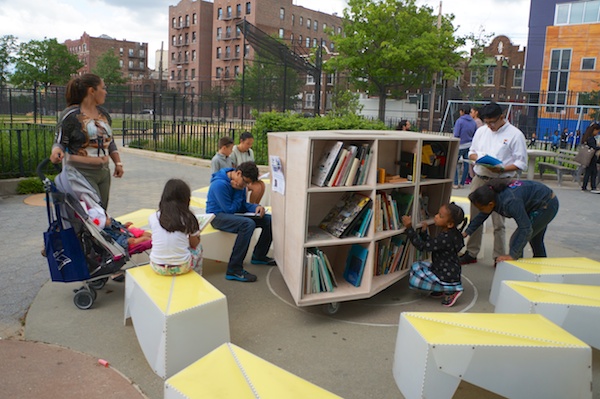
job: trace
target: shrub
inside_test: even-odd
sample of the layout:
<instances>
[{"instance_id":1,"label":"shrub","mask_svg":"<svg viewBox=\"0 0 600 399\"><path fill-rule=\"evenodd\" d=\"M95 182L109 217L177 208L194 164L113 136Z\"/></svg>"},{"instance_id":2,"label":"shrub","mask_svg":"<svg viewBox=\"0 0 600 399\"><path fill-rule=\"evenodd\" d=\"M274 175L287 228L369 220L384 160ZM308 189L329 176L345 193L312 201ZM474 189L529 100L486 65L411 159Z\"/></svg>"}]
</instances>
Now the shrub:
<instances>
[{"instance_id":1,"label":"shrub","mask_svg":"<svg viewBox=\"0 0 600 399\"><path fill-rule=\"evenodd\" d=\"M20 181L17 186L17 194L30 194L43 193L44 189L42 181L37 177L29 177L31 178L26 178ZM54 181L55 175L53 176L47 176L50 180Z\"/></svg>"}]
</instances>

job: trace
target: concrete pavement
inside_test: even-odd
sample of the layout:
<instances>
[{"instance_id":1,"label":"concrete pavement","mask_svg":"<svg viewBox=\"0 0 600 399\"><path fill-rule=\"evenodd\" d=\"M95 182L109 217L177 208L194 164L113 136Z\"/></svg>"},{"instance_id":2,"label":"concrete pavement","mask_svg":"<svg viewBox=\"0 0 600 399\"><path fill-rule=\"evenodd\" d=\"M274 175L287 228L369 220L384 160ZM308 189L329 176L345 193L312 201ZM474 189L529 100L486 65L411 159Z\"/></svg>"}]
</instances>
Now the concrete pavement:
<instances>
[{"instance_id":1,"label":"concrete pavement","mask_svg":"<svg viewBox=\"0 0 600 399\"><path fill-rule=\"evenodd\" d=\"M446 309L437 302L408 290L406 278L370 299L343 303L339 312L331 317L323 314L318 307L300 308L295 306L277 268L249 265L247 269L258 275L258 283L243 284L223 279L225 265L214 261L205 261L204 276L228 298L232 342L289 371L345 398L402 398L391 373L398 318L401 311L494 312L488 298L493 272L491 256L491 231L483 238L488 258L463 268L465 293L454 308ZM48 282L47 262L39 255L42 233L47 227L45 208L25 205L21 196L0 197L1 254L0 281L0 337L11 342L0 341L0 357L10 369L26 368L12 378L1 372L4 385L22 387L44 384L47 393L53 388L52 382L38 377L39 371L18 359L42 351L38 347L15 341L20 339L49 344L48 350L69 353L74 357L86 353L93 361L79 368L80 375L98 375L100 369L96 360L105 358L118 373L111 377L115 384L125 382L125 389L139 388L148 398L162 398L163 381L152 372L140 349L132 326L123 324L123 284L110 281L100 292L92 309L83 312L74 307L72 289L79 285ZM114 217L143 208L156 208L165 182L172 177L184 178L193 189L208 185L210 174L205 161L193 160L191 165L186 158L122 149L122 156L126 173L123 179L113 179L109 212ZM566 181L561 188L552 181L544 181L554 188L561 204L559 214L550 226L546 240L549 256L585 256L600 261L596 248L600 218L597 212L600 196L581 192L577 184ZM495 398L493 394L462 383L455 397L472 398ZM595 397L600 397L600 356L594 350ZM455 190L455 195L466 196L469 189ZM73 379L72 387L84 385L83 380ZM133 397L111 393L102 397ZM88 392L95 391L92 383Z\"/></svg>"}]
</instances>

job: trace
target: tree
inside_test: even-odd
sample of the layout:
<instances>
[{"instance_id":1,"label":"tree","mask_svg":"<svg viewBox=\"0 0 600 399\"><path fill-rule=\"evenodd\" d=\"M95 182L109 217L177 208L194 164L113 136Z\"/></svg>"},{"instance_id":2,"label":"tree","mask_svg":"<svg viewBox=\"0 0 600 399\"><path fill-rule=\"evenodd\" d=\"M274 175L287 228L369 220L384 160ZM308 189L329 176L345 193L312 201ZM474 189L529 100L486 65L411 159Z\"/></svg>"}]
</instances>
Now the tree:
<instances>
[{"instance_id":1,"label":"tree","mask_svg":"<svg viewBox=\"0 0 600 399\"><path fill-rule=\"evenodd\" d=\"M298 73L290 66L285 66L282 61L272 56L262 55L257 54L253 63L251 66L246 67L245 76L238 76L234 85L231 93L235 99L260 111L268 111L277 110L281 111L293 109L298 99L297 95L300 91L302 85L302 81L299 77Z\"/></svg>"},{"instance_id":2,"label":"tree","mask_svg":"<svg viewBox=\"0 0 600 399\"><path fill-rule=\"evenodd\" d=\"M399 87L407 89L421 86L425 83L429 88L434 74L440 72L447 78L458 77L456 68L461 58L457 49L462 45L461 39L454 37L453 16L442 16L439 30L437 26L437 16L433 14L433 9L427 6L417 7L414 0L348 0L348 7L344 11L343 34L332 36L340 55L328 61L339 71L347 71L356 87L379 95L379 119L383 121L385 117L385 105L388 92Z\"/></svg>"},{"instance_id":3,"label":"tree","mask_svg":"<svg viewBox=\"0 0 600 399\"><path fill-rule=\"evenodd\" d=\"M96 67L91 71L101 77L106 85L115 86L119 86L124 84L128 81L123 75L119 62L119 58L115 54L114 49L110 49L99 57Z\"/></svg>"},{"instance_id":4,"label":"tree","mask_svg":"<svg viewBox=\"0 0 600 399\"><path fill-rule=\"evenodd\" d=\"M12 35L5 35L0 38L0 86L6 84L10 76L8 68L14 61L14 55L17 50L16 37Z\"/></svg>"},{"instance_id":5,"label":"tree","mask_svg":"<svg viewBox=\"0 0 600 399\"><path fill-rule=\"evenodd\" d=\"M15 70L10 80L15 86L24 88L33 86L36 81L45 88L51 85L65 85L69 80L71 76L77 72L84 64L78 60L77 55L70 53L65 45L59 44L56 39L45 39L43 40L33 40L19 45L15 65Z\"/></svg>"}]
</instances>

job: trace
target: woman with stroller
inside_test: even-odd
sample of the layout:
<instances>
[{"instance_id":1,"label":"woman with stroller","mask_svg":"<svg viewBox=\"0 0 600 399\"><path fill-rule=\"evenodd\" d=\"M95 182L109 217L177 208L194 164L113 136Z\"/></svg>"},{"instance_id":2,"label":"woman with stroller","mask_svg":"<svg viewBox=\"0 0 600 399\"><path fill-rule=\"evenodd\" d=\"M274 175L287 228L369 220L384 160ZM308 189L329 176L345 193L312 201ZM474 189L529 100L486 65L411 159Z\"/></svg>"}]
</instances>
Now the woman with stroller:
<instances>
[{"instance_id":1,"label":"woman with stroller","mask_svg":"<svg viewBox=\"0 0 600 399\"><path fill-rule=\"evenodd\" d=\"M102 207L106 210L108 206L111 178L109 164L109 157L113 160L115 167L113 176L118 178L122 177L124 172L122 163L113 138L111 125L112 121L108 112L101 106L105 101L107 93L103 80L95 74L85 74L72 78L66 86L66 99L68 107L61 114L57 128L55 140L50 157L52 163L59 163L66 157L67 164L78 170L89 182L100 197Z\"/></svg>"}]
</instances>

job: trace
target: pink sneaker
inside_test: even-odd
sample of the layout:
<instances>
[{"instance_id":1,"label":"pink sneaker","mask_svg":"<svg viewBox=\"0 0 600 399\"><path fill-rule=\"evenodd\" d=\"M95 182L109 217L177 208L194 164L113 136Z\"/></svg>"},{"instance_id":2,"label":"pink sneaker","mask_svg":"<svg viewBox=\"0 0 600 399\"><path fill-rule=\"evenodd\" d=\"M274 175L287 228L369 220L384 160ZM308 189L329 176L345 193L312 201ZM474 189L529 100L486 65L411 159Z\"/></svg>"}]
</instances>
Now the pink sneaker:
<instances>
[{"instance_id":1,"label":"pink sneaker","mask_svg":"<svg viewBox=\"0 0 600 399\"><path fill-rule=\"evenodd\" d=\"M463 291L457 291L452 294L445 297L442 302L442 305L448 307L452 307L456 302L458 298L462 295Z\"/></svg>"}]
</instances>

